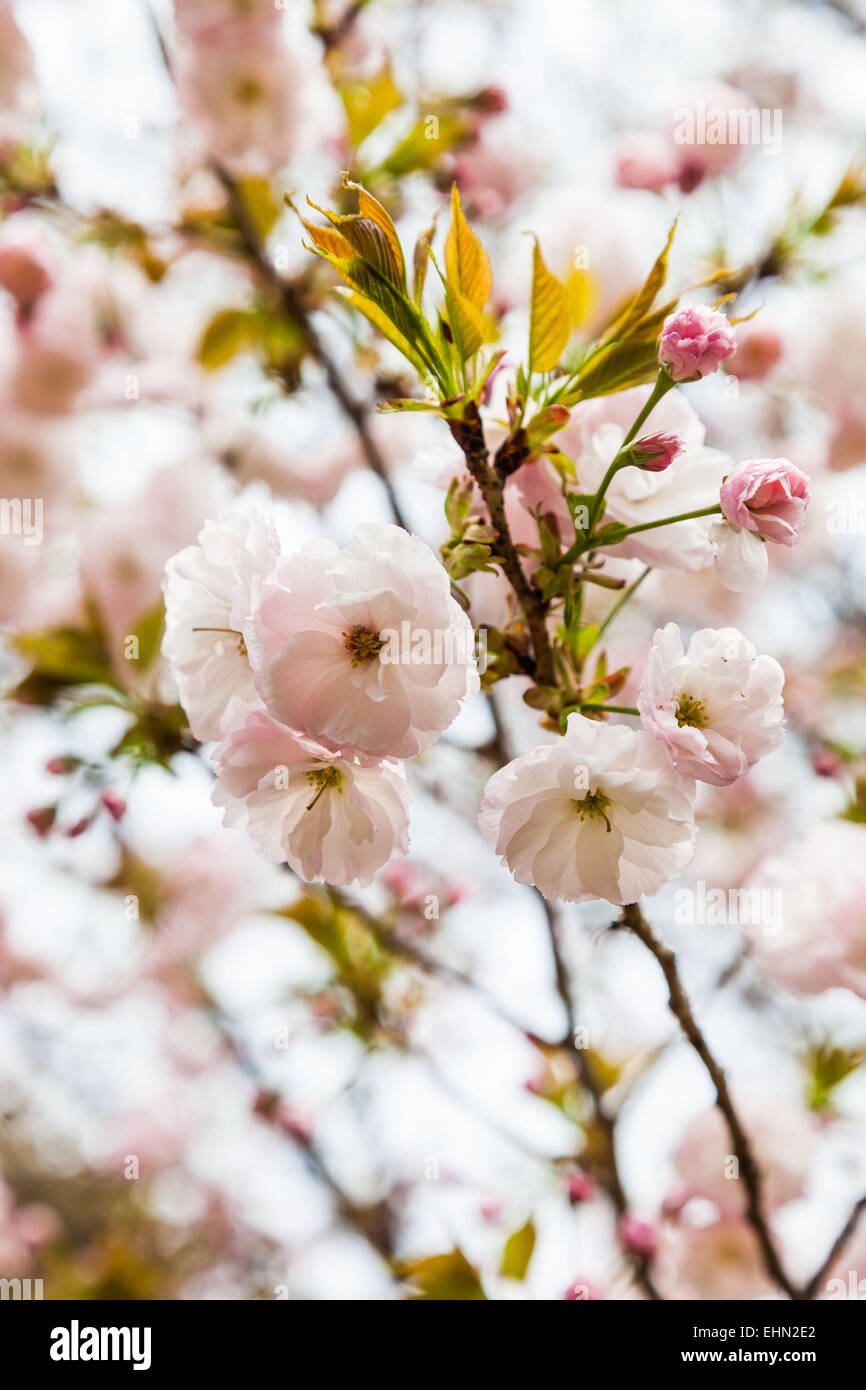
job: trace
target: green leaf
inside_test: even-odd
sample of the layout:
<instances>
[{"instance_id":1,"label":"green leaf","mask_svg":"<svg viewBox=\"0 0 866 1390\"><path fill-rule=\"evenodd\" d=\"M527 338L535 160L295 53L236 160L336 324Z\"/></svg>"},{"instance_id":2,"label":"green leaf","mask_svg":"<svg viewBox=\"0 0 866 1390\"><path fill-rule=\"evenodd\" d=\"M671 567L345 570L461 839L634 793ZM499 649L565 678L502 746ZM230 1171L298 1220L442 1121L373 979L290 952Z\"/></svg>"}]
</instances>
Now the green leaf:
<instances>
[{"instance_id":1,"label":"green leaf","mask_svg":"<svg viewBox=\"0 0 866 1390\"><path fill-rule=\"evenodd\" d=\"M504 1248L500 1271L502 1276L518 1280L525 1280L536 1242L536 1231L531 1218L527 1223L509 1237Z\"/></svg>"},{"instance_id":2,"label":"green leaf","mask_svg":"<svg viewBox=\"0 0 866 1390\"><path fill-rule=\"evenodd\" d=\"M567 288L551 274L544 262L536 239L533 251L533 273L530 314L529 363L531 372L543 372L551 370L557 365L569 338L571 329Z\"/></svg>"}]
</instances>

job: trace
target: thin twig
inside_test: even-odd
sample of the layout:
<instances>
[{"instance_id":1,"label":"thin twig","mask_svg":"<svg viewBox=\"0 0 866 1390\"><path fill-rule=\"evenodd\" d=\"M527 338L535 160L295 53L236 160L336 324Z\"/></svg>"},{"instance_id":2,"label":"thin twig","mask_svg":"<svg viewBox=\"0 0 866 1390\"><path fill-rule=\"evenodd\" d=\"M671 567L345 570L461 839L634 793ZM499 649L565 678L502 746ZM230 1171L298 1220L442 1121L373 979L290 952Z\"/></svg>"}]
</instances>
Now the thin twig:
<instances>
[{"instance_id":1,"label":"thin twig","mask_svg":"<svg viewBox=\"0 0 866 1390\"><path fill-rule=\"evenodd\" d=\"M636 903L624 907L621 920L653 955L662 969L668 989L670 1009L677 1019L685 1036L702 1061L716 1089L716 1102L726 1121L746 1192L746 1216L756 1235L767 1271L778 1286L793 1300L801 1299L806 1295L792 1283L781 1262L768 1225L762 1202L762 1175L755 1159L751 1144L732 1100L724 1071L713 1055L695 1019L679 975L675 954L656 937Z\"/></svg>"},{"instance_id":2,"label":"thin twig","mask_svg":"<svg viewBox=\"0 0 866 1390\"><path fill-rule=\"evenodd\" d=\"M819 1291L830 1269L854 1232L862 1212L866 1207L866 1194L859 1199L838 1235L825 1259L804 1288L802 1297L809 1300L813 1299Z\"/></svg>"}]
</instances>

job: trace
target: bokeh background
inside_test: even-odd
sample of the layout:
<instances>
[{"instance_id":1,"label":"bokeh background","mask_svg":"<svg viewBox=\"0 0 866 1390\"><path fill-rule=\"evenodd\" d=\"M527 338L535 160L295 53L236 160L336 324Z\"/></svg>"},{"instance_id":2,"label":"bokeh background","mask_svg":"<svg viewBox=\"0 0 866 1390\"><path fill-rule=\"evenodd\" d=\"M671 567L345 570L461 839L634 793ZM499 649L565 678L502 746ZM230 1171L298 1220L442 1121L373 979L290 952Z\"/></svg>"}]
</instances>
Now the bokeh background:
<instances>
[{"instance_id":1,"label":"bokeh background","mask_svg":"<svg viewBox=\"0 0 866 1390\"><path fill-rule=\"evenodd\" d=\"M208 761L188 737L159 648L163 564L234 496L273 497L288 543L324 534L344 543L359 519L391 520L393 504L434 548L446 537L441 503L456 457L442 422L374 414L376 401L413 390L404 362L333 301L329 271L306 253L284 191L333 207L343 168L383 197L408 243L447 202L452 179L492 258L497 332L517 352L525 339L532 230L571 291L576 338L592 338L644 278L678 215L670 282L680 289L726 268L746 322L732 371L686 389L712 444L737 459L785 455L812 476L813 498L799 547L774 556L766 588L745 600L706 576L653 575L617 628L616 653L638 665L658 622L737 627L785 666L789 732L782 748L729 790L702 789L699 849L690 870L647 907L655 929L673 946L706 1035L725 1066L770 1182L773 1229L794 1278L811 1277L866 1186L866 201L866 7L850 4L577 0L371 0L365 5L116 0L18 0L0 8L0 495L44 501L41 543L4 521L0 544L3 707L0 737L0 1276L43 1278L45 1298L624 1299L643 1297L642 1268L668 1298L772 1298L724 1168L728 1144L709 1118L713 1087L668 1014L659 967L601 903L546 914L537 896L513 883L474 828L479 795L504 748L523 751L540 737L517 680L471 703L437 746L414 763L413 852L362 893L313 890L260 860L211 805ZM787 968L775 968L759 925L694 919L682 894L748 886L780 892ZM702 106L767 112L764 142L687 148L672 139L677 112ZM820 1297L866 1295L866 1230L826 1270ZM568 967L575 1017L567 1019L549 946L554 927Z\"/></svg>"}]
</instances>

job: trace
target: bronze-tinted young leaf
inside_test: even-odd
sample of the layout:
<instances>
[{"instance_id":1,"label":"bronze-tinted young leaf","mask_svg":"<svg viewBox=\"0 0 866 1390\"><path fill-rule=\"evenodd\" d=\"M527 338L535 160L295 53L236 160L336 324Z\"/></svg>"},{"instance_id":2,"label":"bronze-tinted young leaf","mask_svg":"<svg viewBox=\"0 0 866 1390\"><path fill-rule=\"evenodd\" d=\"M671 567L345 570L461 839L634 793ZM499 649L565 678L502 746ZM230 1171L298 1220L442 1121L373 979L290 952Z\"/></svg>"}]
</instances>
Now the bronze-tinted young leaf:
<instances>
[{"instance_id":1,"label":"bronze-tinted young leaf","mask_svg":"<svg viewBox=\"0 0 866 1390\"><path fill-rule=\"evenodd\" d=\"M360 184L353 182L344 172L343 179L343 187L358 192L359 202L359 215L376 223L385 235L388 241L399 269L400 282L404 289L406 285L405 264L402 248L396 228L390 215L381 203Z\"/></svg>"},{"instance_id":2,"label":"bronze-tinted young leaf","mask_svg":"<svg viewBox=\"0 0 866 1390\"><path fill-rule=\"evenodd\" d=\"M459 192L456 183L452 187L452 218L445 246L445 262L446 276L450 286L473 305L479 312L483 311L489 300L492 288L492 273L488 256L481 243L467 223L461 207Z\"/></svg>"},{"instance_id":3,"label":"bronze-tinted young leaf","mask_svg":"<svg viewBox=\"0 0 866 1390\"><path fill-rule=\"evenodd\" d=\"M551 370L556 366L567 343L571 329L568 293L565 286L552 275L543 260L537 240L533 252L533 273L530 315L530 331L529 348L530 370L534 372L543 372Z\"/></svg>"}]
</instances>

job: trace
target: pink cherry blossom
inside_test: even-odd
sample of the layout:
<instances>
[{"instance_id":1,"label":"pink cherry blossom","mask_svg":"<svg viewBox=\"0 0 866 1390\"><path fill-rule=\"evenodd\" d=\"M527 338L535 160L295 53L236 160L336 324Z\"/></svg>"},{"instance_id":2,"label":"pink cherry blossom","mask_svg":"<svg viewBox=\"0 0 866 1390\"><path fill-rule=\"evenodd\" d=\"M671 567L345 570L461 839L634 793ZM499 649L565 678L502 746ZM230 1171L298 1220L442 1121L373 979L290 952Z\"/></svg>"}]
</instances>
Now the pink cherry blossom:
<instances>
[{"instance_id":1,"label":"pink cherry blossom","mask_svg":"<svg viewBox=\"0 0 866 1390\"><path fill-rule=\"evenodd\" d=\"M746 885L777 894L782 905L778 920L748 927L754 961L765 974L780 984L808 995L836 987L847 988L866 1000L866 825L834 819L817 825L783 853L762 860Z\"/></svg>"},{"instance_id":2,"label":"pink cherry blossom","mask_svg":"<svg viewBox=\"0 0 866 1390\"><path fill-rule=\"evenodd\" d=\"M48 415L65 415L74 408L78 396L90 381L99 362L101 351L86 296L69 286L53 289L40 296L33 313L22 326L17 343L18 357L10 379L9 390L14 403L22 409Z\"/></svg>"},{"instance_id":3,"label":"pink cherry blossom","mask_svg":"<svg viewBox=\"0 0 866 1390\"><path fill-rule=\"evenodd\" d=\"M720 499L723 515L730 525L756 533L763 539L774 543L793 546L798 539L811 493L810 481L807 475L785 458L749 460L737 466L725 479L720 491Z\"/></svg>"},{"instance_id":4,"label":"pink cherry blossom","mask_svg":"<svg viewBox=\"0 0 866 1390\"><path fill-rule=\"evenodd\" d=\"M298 95L303 73L279 34L268 23L239 25L225 24L206 31L184 47L179 64L178 79L180 100L189 118L199 127L210 152L234 173L269 175L287 161L294 147L299 116Z\"/></svg>"},{"instance_id":5,"label":"pink cherry blossom","mask_svg":"<svg viewBox=\"0 0 866 1390\"><path fill-rule=\"evenodd\" d=\"M756 1237L750 1224L744 1220L722 1220L711 1224L670 1226L665 1229L655 1273L660 1287L669 1298L680 1300L749 1300L770 1296L776 1288L767 1274Z\"/></svg>"},{"instance_id":6,"label":"pink cherry blossom","mask_svg":"<svg viewBox=\"0 0 866 1390\"><path fill-rule=\"evenodd\" d=\"M810 1166L816 1150L816 1128L803 1108L766 1095L751 1093L738 1100L737 1109L751 1140L753 1150L763 1177L763 1200L767 1209L772 1210L802 1196ZM725 1219L735 1219L745 1215L746 1199L738 1162L732 1152L730 1135L719 1108L713 1107L699 1114L688 1126L675 1152L674 1163L682 1185L678 1198L679 1203L699 1197L712 1202Z\"/></svg>"},{"instance_id":7,"label":"pink cherry blossom","mask_svg":"<svg viewBox=\"0 0 866 1390\"><path fill-rule=\"evenodd\" d=\"M653 132L631 132L620 137L614 151L617 183L620 187L658 192L678 180L681 160L674 148L661 134Z\"/></svg>"},{"instance_id":8,"label":"pink cherry blossom","mask_svg":"<svg viewBox=\"0 0 866 1390\"><path fill-rule=\"evenodd\" d=\"M455 718L464 699L479 688L471 624L451 595L447 574L424 542L394 525L369 523L359 526L349 544L341 550L330 541L315 541L280 562L270 583L265 585L248 641L259 692L272 716L333 748L350 746L376 756L411 757L432 744Z\"/></svg>"},{"instance_id":9,"label":"pink cherry blossom","mask_svg":"<svg viewBox=\"0 0 866 1390\"><path fill-rule=\"evenodd\" d=\"M616 724L593 722L576 713L569 716L566 736L509 762L488 780L479 816L480 828L519 883L535 885L547 899L580 902L600 897L618 905L637 901L642 894L652 894L683 869L691 857L696 833L690 806L695 785L678 777L660 745L646 734Z\"/></svg>"},{"instance_id":10,"label":"pink cherry blossom","mask_svg":"<svg viewBox=\"0 0 866 1390\"><path fill-rule=\"evenodd\" d=\"M637 700L644 729L664 744L679 771L686 776L718 786L727 784L744 775L758 760L780 744L784 728L782 692L785 672L772 657L757 654L755 647L736 628L703 629L695 633L686 652L678 625L670 623L655 633Z\"/></svg>"},{"instance_id":11,"label":"pink cherry blossom","mask_svg":"<svg viewBox=\"0 0 866 1390\"><path fill-rule=\"evenodd\" d=\"M177 680L181 700L195 736L204 740L222 738L245 712L260 707L244 638L260 586L272 571L279 554L279 540L273 523L263 509L250 504L229 509L218 520L206 522L195 544L175 555L168 563L165 577L166 623L163 652L170 661Z\"/></svg>"},{"instance_id":12,"label":"pink cherry blossom","mask_svg":"<svg viewBox=\"0 0 866 1390\"><path fill-rule=\"evenodd\" d=\"M659 360L676 382L694 381L716 371L722 362L731 357L737 350L736 338L729 320L723 313L708 306L688 302L683 304L666 319L659 340Z\"/></svg>"},{"instance_id":13,"label":"pink cherry blossom","mask_svg":"<svg viewBox=\"0 0 866 1390\"><path fill-rule=\"evenodd\" d=\"M369 882L395 852L408 852L408 810L410 792L400 763L335 754L309 738L301 737L263 713L252 713L213 751L218 773L212 800L223 809L225 826L246 830L253 842L275 862L286 863L305 880L341 885Z\"/></svg>"}]
</instances>

